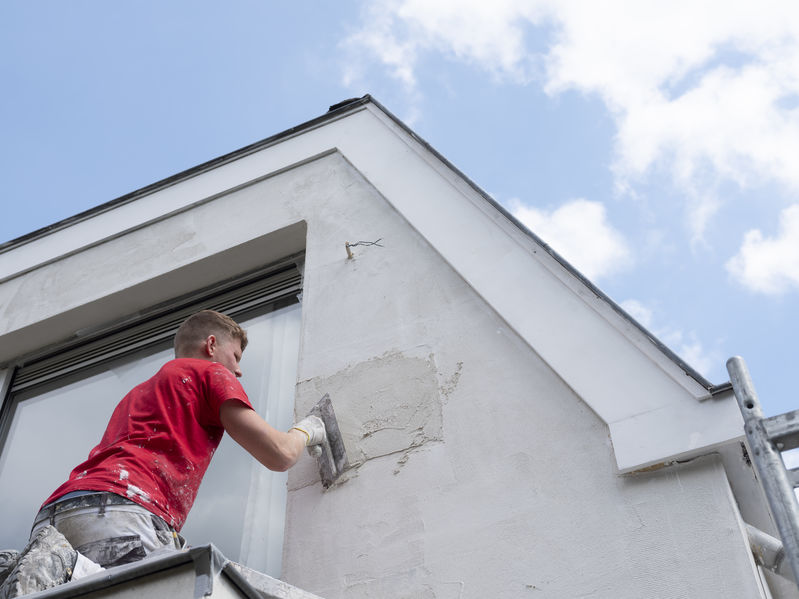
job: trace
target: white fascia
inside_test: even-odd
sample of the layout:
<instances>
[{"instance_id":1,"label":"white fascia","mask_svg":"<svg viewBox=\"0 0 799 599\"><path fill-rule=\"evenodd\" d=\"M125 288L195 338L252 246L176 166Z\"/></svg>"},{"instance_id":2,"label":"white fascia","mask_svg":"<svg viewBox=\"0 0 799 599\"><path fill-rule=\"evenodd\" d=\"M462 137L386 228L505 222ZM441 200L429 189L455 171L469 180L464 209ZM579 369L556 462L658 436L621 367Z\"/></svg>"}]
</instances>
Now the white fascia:
<instances>
[{"instance_id":1,"label":"white fascia","mask_svg":"<svg viewBox=\"0 0 799 599\"><path fill-rule=\"evenodd\" d=\"M377 106L368 102L341 116L277 141L264 148L200 173L0 254L0 282L42 265L163 218L265 176L284 170L337 149L478 293L608 425L619 470L625 472L700 455L742 436L742 418L731 394L707 400L707 390L690 377L640 331L549 254L536 241L489 203L479 192Z\"/></svg>"}]
</instances>

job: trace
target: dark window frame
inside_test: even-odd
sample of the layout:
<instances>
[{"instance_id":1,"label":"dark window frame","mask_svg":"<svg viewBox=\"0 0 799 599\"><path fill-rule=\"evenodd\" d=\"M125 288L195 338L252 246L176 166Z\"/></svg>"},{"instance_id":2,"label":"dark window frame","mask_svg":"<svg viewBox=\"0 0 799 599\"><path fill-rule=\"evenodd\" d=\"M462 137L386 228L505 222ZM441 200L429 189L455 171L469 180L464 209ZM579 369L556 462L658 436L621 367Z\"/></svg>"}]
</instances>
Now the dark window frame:
<instances>
[{"instance_id":1,"label":"dark window frame","mask_svg":"<svg viewBox=\"0 0 799 599\"><path fill-rule=\"evenodd\" d=\"M174 298L145 310L97 327L93 330L76 332L71 339L17 359L11 367L10 379L0 404L0 453L4 449L18 403L42 390L87 376L113 361L140 353L168 347L182 321L194 312L204 309L213 309L224 313L239 321L300 302L303 283L304 251L256 270Z\"/></svg>"}]
</instances>

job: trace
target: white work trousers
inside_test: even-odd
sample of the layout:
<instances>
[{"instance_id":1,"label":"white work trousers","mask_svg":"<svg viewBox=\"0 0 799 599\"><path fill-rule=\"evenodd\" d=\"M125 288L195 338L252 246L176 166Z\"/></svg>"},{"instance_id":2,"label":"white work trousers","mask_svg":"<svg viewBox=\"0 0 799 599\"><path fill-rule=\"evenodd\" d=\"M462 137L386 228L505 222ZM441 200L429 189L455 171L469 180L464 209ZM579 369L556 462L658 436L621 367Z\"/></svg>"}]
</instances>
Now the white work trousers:
<instances>
[{"instance_id":1,"label":"white work trousers","mask_svg":"<svg viewBox=\"0 0 799 599\"><path fill-rule=\"evenodd\" d=\"M102 509L96 506L80 507L58 511L53 517L43 517L41 512L34 522L31 538L44 526L51 524L67 539L79 555L73 576L73 580L105 568L137 561L157 551L180 550L186 542L161 519L137 504L131 503L120 505L105 505Z\"/></svg>"}]
</instances>

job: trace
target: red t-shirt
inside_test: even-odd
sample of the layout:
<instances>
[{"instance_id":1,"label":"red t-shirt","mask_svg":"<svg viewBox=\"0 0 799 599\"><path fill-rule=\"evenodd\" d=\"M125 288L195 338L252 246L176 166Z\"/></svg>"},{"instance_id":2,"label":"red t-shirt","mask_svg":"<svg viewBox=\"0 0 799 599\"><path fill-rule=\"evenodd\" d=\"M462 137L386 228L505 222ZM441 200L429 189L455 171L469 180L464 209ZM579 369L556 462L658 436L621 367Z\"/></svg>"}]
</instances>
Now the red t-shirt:
<instances>
[{"instance_id":1,"label":"red t-shirt","mask_svg":"<svg viewBox=\"0 0 799 599\"><path fill-rule=\"evenodd\" d=\"M132 389L116 407L101 441L90 453L88 459L72 471L67 482L62 485L45 501L45 505L72 491L84 490L112 492L126 497L159 516L178 531L183 526L207 467L224 433L219 414L222 403L230 399L238 400L251 408L250 401L234 374L220 364L198 359L181 358L166 363L156 375Z\"/></svg>"}]
</instances>

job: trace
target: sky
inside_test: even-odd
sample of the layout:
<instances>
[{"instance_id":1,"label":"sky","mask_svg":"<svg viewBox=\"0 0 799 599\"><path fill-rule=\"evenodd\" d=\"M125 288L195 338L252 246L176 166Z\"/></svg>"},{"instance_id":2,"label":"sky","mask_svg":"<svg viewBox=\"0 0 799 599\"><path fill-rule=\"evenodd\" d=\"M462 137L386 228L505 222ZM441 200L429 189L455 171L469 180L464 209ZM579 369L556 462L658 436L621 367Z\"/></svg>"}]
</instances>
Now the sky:
<instances>
[{"instance_id":1,"label":"sky","mask_svg":"<svg viewBox=\"0 0 799 599\"><path fill-rule=\"evenodd\" d=\"M793 386L799 281L799 3L783 2L691 1L660 1L376 0L358 2L194 1L6 0L0 4L0 198L5 216L0 222L1 244L325 113L331 104L370 93L712 383L728 381L724 362L735 354L746 359L767 416L797 409Z\"/></svg>"}]
</instances>

